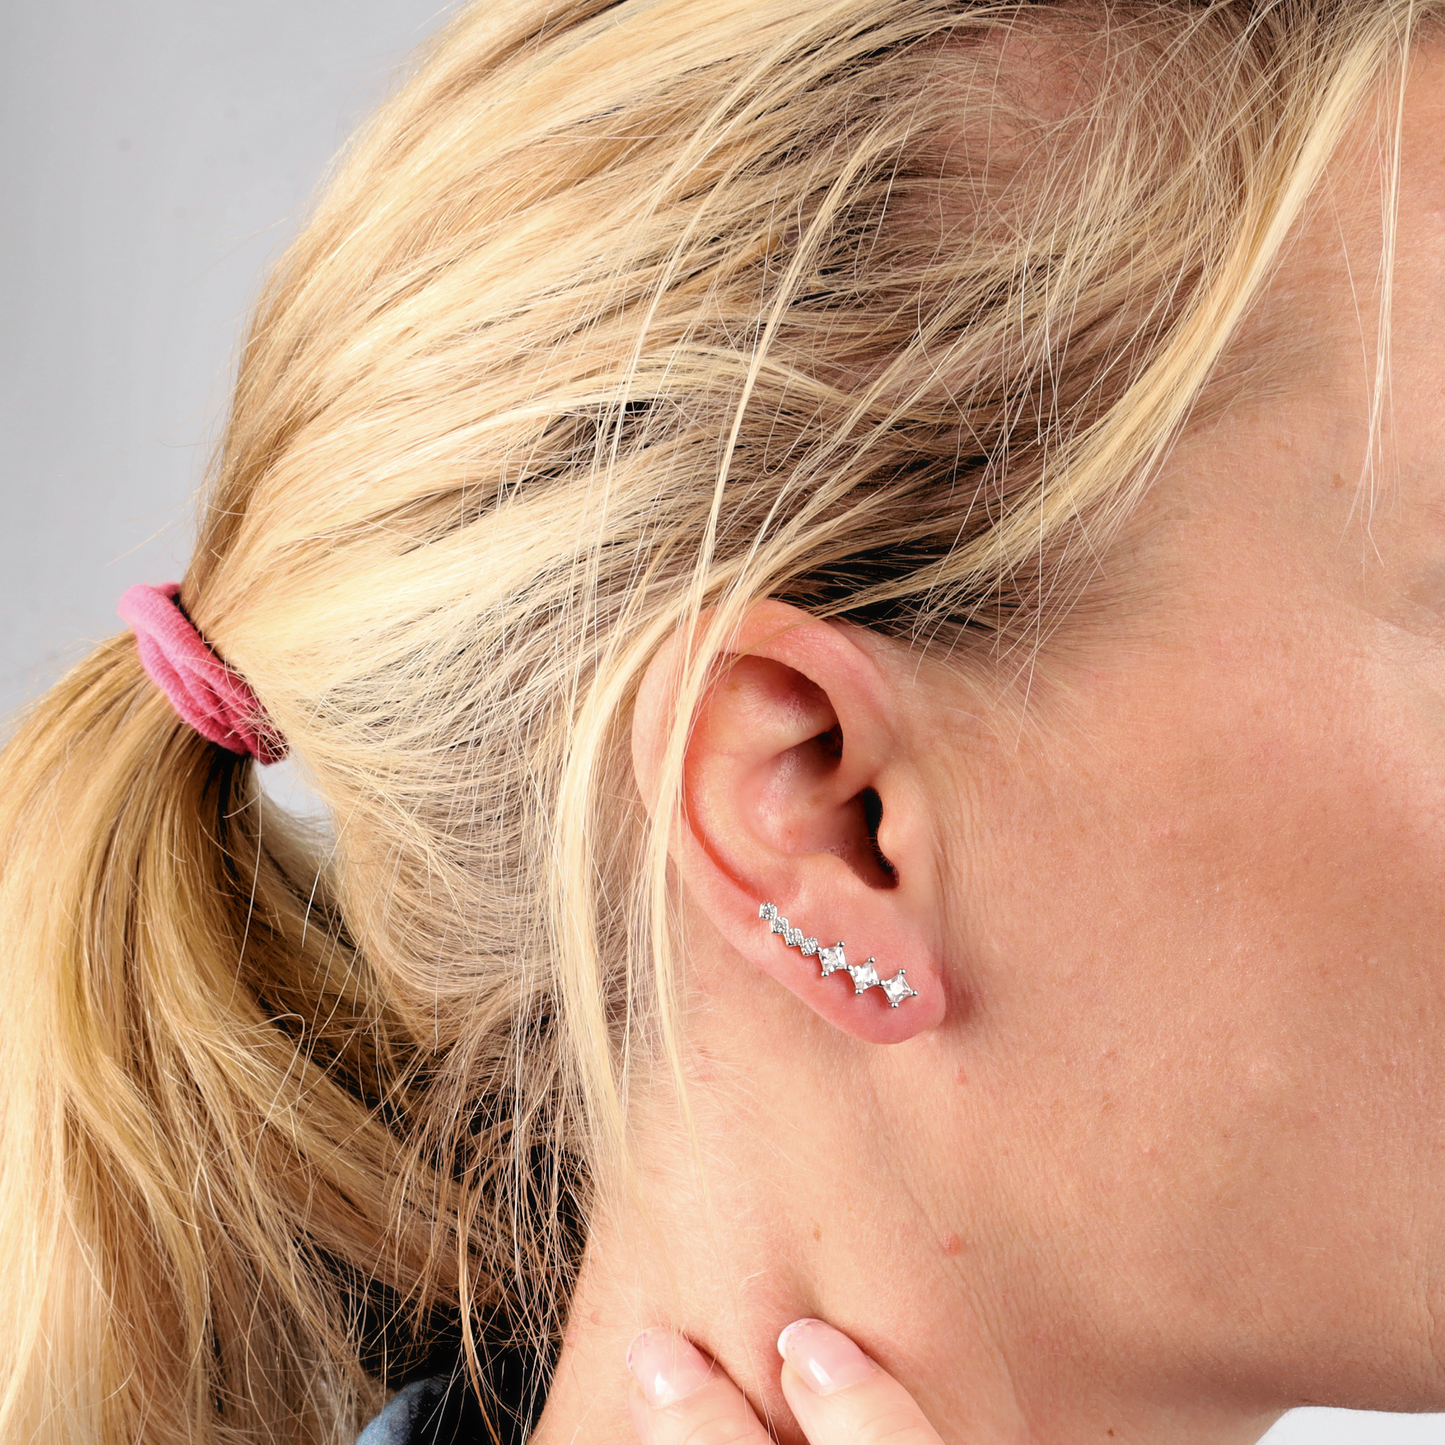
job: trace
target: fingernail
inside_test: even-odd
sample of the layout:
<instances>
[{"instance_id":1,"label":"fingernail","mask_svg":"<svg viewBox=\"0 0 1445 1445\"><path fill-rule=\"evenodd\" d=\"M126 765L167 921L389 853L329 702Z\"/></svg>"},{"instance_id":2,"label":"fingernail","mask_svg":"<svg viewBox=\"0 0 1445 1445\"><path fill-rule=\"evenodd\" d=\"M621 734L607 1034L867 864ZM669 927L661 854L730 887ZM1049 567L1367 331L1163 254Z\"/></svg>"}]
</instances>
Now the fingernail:
<instances>
[{"instance_id":1,"label":"fingernail","mask_svg":"<svg viewBox=\"0 0 1445 1445\"><path fill-rule=\"evenodd\" d=\"M790 1324L780 1335L777 1346L779 1353L815 1394L828 1395L857 1383L872 1374L878 1367L849 1337L817 1319L803 1319Z\"/></svg>"},{"instance_id":2,"label":"fingernail","mask_svg":"<svg viewBox=\"0 0 1445 1445\"><path fill-rule=\"evenodd\" d=\"M687 1339L667 1329L647 1329L635 1336L627 1354L627 1363L649 1404L659 1408L670 1405L690 1395L710 1377L711 1364Z\"/></svg>"}]
</instances>

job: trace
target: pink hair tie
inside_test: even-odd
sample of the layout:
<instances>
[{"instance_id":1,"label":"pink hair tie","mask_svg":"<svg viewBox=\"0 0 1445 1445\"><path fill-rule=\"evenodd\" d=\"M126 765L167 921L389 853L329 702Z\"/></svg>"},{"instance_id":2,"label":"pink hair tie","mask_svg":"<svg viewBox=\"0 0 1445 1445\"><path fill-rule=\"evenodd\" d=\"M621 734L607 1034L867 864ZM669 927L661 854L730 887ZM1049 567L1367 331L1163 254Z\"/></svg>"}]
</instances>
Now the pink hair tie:
<instances>
[{"instance_id":1,"label":"pink hair tie","mask_svg":"<svg viewBox=\"0 0 1445 1445\"><path fill-rule=\"evenodd\" d=\"M169 583L159 587L142 584L131 587L121 597L117 611L135 633L139 655L146 672L165 693L179 716L205 738L235 753L249 755L262 764L271 764L287 756L287 745L270 726L261 705L248 685L214 653L178 605L180 583Z\"/></svg>"}]
</instances>

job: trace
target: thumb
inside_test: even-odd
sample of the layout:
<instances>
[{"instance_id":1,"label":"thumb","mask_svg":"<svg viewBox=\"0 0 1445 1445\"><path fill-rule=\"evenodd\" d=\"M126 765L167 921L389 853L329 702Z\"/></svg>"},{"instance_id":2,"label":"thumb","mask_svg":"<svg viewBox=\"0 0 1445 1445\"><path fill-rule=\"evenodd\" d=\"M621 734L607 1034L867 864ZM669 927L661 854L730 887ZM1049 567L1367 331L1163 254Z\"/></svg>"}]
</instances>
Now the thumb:
<instances>
[{"instance_id":1,"label":"thumb","mask_svg":"<svg viewBox=\"0 0 1445 1445\"><path fill-rule=\"evenodd\" d=\"M771 1445L767 1431L762 1427L742 1391L684 1337L668 1329L649 1329L636 1336L628 1353L628 1365L634 1377L630 1400L634 1423L643 1445Z\"/></svg>"},{"instance_id":2,"label":"thumb","mask_svg":"<svg viewBox=\"0 0 1445 1445\"><path fill-rule=\"evenodd\" d=\"M789 1405L811 1445L942 1445L941 1438L927 1421L910 1394L845 1335L820 1320L804 1318L788 1326L779 1337L778 1348L786 1363L782 1372L782 1387Z\"/></svg>"}]
</instances>

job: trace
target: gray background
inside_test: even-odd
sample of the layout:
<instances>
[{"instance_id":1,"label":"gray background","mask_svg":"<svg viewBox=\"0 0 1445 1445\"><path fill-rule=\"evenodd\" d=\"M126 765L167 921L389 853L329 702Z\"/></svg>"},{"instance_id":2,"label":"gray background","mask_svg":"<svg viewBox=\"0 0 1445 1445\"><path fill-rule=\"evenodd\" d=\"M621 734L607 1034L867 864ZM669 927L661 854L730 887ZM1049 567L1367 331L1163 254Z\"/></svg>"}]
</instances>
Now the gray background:
<instances>
[{"instance_id":1,"label":"gray background","mask_svg":"<svg viewBox=\"0 0 1445 1445\"><path fill-rule=\"evenodd\" d=\"M179 576L191 542L190 504L223 411L239 329L268 262L291 235L332 154L386 90L394 67L451 7L433 0L0 0L0 635L0 713L7 716L96 640L119 628L113 605L127 585ZM1402 1417L1310 1409L1288 1416L1267 1438L1272 1445L1445 1443L1445 1416Z\"/></svg>"}]
</instances>

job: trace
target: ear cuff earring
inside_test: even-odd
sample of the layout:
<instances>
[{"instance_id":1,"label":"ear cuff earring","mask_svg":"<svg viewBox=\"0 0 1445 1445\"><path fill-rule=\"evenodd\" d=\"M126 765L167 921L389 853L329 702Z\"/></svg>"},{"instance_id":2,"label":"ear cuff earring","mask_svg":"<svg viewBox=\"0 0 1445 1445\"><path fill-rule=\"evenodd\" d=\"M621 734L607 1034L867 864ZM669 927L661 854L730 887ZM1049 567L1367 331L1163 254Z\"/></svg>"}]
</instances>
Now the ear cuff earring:
<instances>
[{"instance_id":1,"label":"ear cuff earring","mask_svg":"<svg viewBox=\"0 0 1445 1445\"><path fill-rule=\"evenodd\" d=\"M779 915L776 904L764 903L759 906L759 918L768 923L771 933L781 936L786 946L797 948L804 957L818 957L821 965L821 976L825 978L838 971L847 971L853 981L856 995L861 995L869 988L877 987L882 989L891 1007L897 1008L903 999L919 996L905 981L905 970L900 968L892 978L880 978L876 968L876 959L870 957L862 964L849 964L846 959L842 940L832 947L820 947L817 938L804 936L802 930L791 926L787 919Z\"/></svg>"}]
</instances>

